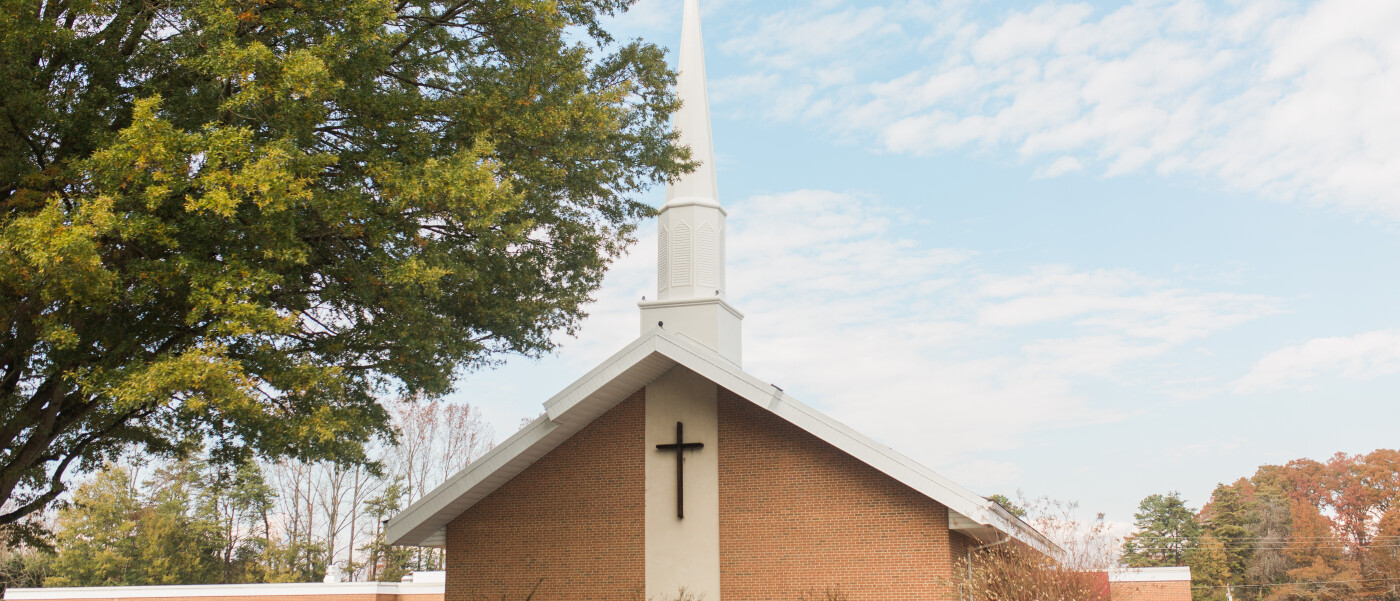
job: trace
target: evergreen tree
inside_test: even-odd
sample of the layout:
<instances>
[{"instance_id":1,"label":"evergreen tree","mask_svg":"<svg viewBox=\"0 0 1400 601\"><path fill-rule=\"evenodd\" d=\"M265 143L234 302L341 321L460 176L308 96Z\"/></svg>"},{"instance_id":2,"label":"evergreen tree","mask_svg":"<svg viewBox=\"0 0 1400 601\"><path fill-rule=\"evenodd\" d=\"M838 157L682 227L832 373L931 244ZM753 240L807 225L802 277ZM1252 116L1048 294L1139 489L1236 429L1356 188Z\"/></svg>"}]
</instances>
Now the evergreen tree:
<instances>
[{"instance_id":1,"label":"evergreen tree","mask_svg":"<svg viewBox=\"0 0 1400 601\"><path fill-rule=\"evenodd\" d=\"M1178 492L1171 492L1165 495L1154 494L1144 498L1134 516L1135 531L1125 539L1122 560L1126 565L1134 567L1183 566L1194 541L1202 531L1194 510L1185 505Z\"/></svg>"},{"instance_id":2,"label":"evergreen tree","mask_svg":"<svg viewBox=\"0 0 1400 601\"><path fill-rule=\"evenodd\" d=\"M1251 553L1258 546L1251 538L1251 527L1259 520L1252 501L1253 491L1248 480L1242 479L1233 485L1219 484L1212 494L1210 503L1202 510L1201 520L1206 533L1221 544L1226 560L1226 581L1233 585L1244 584L1246 572Z\"/></svg>"},{"instance_id":3,"label":"evergreen tree","mask_svg":"<svg viewBox=\"0 0 1400 601\"><path fill-rule=\"evenodd\" d=\"M1191 569L1193 592L1192 597L1194 601L1225 601L1231 597L1231 578L1228 553L1222 541L1210 535L1206 534L1186 552L1185 562Z\"/></svg>"}]
</instances>

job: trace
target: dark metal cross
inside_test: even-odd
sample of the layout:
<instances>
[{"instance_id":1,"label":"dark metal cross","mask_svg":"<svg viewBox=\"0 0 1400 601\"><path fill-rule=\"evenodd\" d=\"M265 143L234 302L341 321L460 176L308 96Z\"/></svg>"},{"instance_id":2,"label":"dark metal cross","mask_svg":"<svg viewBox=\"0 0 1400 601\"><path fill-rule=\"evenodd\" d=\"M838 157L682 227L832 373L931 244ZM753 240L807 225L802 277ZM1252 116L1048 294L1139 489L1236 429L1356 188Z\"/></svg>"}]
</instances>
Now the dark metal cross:
<instances>
[{"instance_id":1,"label":"dark metal cross","mask_svg":"<svg viewBox=\"0 0 1400 601\"><path fill-rule=\"evenodd\" d=\"M683 452L687 449L698 449L703 448L703 443L683 443L683 426L681 422L676 422L676 442L672 444L658 444L655 448L665 451L673 450L676 452L677 476L677 512L678 518L684 519L683 502Z\"/></svg>"}]
</instances>

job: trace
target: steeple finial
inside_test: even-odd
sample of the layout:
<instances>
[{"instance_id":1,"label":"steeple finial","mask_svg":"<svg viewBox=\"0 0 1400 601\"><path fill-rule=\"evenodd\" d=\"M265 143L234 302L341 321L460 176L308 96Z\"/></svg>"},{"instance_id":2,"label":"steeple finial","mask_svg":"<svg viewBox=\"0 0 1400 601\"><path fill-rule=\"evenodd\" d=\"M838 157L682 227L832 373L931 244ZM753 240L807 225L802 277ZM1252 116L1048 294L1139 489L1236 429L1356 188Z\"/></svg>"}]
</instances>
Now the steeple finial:
<instances>
[{"instance_id":1,"label":"steeple finial","mask_svg":"<svg viewBox=\"0 0 1400 601\"><path fill-rule=\"evenodd\" d=\"M676 94L683 104L673 117L673 125L679 133L678 145L690 147L691 159L699 163L695 171L682 176L667 186L666 203L661 208L658 219L658 300L640 303L643 333L657 327L685 336L716 351L721 356L737 364L741 357L741 314L726 302L726 212L719 203L698 0L685 0Z\"/></svg>"},{"instance_id":2,"label":"steeple finial","mask_svg":"<svg viewBox=\"0 0 1400 601\"><path fill-rule=\"evenodd\" d=\"M717 178L714 163L714 150L709 110L704 53L698 0L685 0L682 35L679 56L677 94L683 104L673 117L673 124L680 134L679 145L690 147L692 159L700 163L696 170L667 186L666 202L693 200L718 204Z\"/></svg>"}]
</instances>

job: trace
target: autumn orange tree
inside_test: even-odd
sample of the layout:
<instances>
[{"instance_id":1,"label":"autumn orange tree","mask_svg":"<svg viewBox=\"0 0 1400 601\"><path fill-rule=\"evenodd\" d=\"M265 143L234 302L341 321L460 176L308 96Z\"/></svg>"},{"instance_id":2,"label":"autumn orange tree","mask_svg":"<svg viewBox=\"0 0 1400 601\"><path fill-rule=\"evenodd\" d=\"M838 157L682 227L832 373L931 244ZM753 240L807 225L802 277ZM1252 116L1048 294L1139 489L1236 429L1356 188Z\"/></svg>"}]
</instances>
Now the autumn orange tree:
<instances>
[{"instance_id":1,"label":"autumn orange tree","mask_svg":"<svg viewBox=\"0 0 1400 601\"><path fill-rule=\"evenodd\" d=\"M1262 465L1253 476L1218 486L1207 503L1191 518L1197 522L1200 533L1163 540L1161 545L1131 548L1136 565L1171 565L1145 559L1144 551L1183 550L1185 561L1192 569L1196 600L1333 601L1354 600L1393 601L1400 599L1400 451L1381 449L1365 455L1338 454L1324 462L1301 458L1284 465ZM1151 540L1134 533L1137 541Z\"/></svg>"}]
</instances>

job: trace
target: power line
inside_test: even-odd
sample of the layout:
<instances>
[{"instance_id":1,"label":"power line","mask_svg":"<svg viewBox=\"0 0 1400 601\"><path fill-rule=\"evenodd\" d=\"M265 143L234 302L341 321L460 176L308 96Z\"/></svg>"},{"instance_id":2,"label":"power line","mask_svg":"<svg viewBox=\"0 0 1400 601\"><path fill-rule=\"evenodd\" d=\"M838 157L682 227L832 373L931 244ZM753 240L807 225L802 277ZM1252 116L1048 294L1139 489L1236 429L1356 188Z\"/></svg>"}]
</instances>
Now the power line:
<instances>
[{"instance_id":1,"label":"power line","mask_svg":"<svg viewBox=\"0 0 1400 601\"><path fill-rule=\"evenodd\" d=\"M1257 588L1291 586L1323 585L1332 584L1345 584L1379 582L1400 582L1400 578L1374 578L1372 579L1333 580L1302 582L1274 583L1252 584L1218 585L1192 585L1193 588L1210 588L1214 589L1235 588L1244 588L1248 587Z\"/></svg>"}]
</instances>

